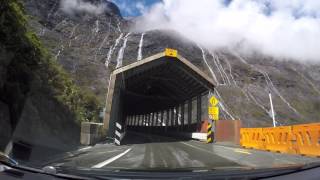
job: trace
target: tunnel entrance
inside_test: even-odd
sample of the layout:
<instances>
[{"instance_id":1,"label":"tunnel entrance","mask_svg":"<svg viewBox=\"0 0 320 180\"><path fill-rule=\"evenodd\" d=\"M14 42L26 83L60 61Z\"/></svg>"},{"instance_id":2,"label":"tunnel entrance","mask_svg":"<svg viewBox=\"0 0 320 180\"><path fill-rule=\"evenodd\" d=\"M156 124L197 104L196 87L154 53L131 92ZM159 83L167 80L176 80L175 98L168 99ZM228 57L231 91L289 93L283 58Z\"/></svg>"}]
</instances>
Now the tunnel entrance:
<instances>
[{"instance_id":1,"label":"tunnel entrance","mask_svg":"<svg viewBox=\"0 0 320 180\"><path fill-rule=\"evenodd\" d=\"M186 59L178 54L177 50L167 49L165 51L123 67L116 69L110 76L106 105L104 124L104 128L108 131L108 136L113 137L115 133L121 133L128 129L143 132L165 133L169 134L178 131L194 131L201 120L202 102L202 96L210 91L214 90L214 81ZM119 132L115 131L117 128Z\"/></svg>"}]
</instances>

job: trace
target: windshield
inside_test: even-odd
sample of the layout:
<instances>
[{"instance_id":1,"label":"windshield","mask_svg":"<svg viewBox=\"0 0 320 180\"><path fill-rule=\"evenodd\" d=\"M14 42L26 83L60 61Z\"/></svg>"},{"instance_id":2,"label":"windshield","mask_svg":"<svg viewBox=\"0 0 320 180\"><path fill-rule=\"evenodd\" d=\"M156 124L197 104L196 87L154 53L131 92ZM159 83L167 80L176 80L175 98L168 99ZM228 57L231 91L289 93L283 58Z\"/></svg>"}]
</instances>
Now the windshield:
<instances>
[{"instance_id":1,"label":"windshield","mask_svg":"<svg viewBox=\"0 0 320 180\"><path fill-rule=\"evenodd\" d=\"M320 33L318 4L313 1L276 1L272 0L244 1L237 0L221 1L205 0L201 1L191 0L41 0L3 0L0 7L0 151L20 165L41 169L47 166L52 166L62 172L75 173L80 170L106 172L121 170L140 172L148 171L165 172L198 171L242 171L299 166L319 162L320 114L320 53L319 49Z\"/></svg>"}]
</instances>

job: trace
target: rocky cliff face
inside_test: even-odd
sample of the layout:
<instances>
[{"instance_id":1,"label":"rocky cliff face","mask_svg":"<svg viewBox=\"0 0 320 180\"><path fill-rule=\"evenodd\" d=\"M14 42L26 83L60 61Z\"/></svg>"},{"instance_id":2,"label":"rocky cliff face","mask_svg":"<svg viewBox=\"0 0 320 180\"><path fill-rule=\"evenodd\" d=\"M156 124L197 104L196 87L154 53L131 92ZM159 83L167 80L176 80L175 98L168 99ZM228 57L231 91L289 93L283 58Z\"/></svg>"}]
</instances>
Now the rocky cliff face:
<instances>
[{"instance_id":1,"label":"rocky cliff face","mask_svg":"<svg viewBox=\"0 0 320 180\"><path fill-rule=\"evenodd\" d=\"M276 114L278 124L287 124L318 121L320 117L320 64L302 64L289 60L272 58L256 53L245 55L226 49L207 50L172 31L157 30L144 32L131 32L130 26L135 21L123 19L115 5L107 1L90 1L97 5L105 4L109 8L105 8L103 12L98 14L90 12L71 13L63 11L59 0L45 0L40 2L35 0L25 0L24 3L28 13L32 16L30 24L58 62L76 79L76 83L82 87L95 93L99 98L101 103L104 103L109 75L115 68L129 64L140 59L162 51L167 47L178 49L181 54L213 78L217 85L217 95L221 102L220 106L222 110L221 119L242 119L245 126L271 126L272 122L269 114L269 101L268 92L272 93Z\"/></svg>"},{"instance_id":2,"label":"rocky cliff face","mask_svg":"<svg viewBox=\"0 0 320 180\"><path fill-rule=\"evenodd\" d=\"M39 37L40 37L45 46L49 48L55 59L58 62L74 77L76 81L81 87L94 92L99 95L101 102L103 101L103 98L106 93L106 85L108 77L108 72L104 64L108 55L109 48L121 33L126 23L120 15L119 10L114 4L107 1L89 1L99 5L106 4L104 11L97 15L97 14L85 12L79 12L75 10L69 10L73 12L67 12L63 11L59 0L48 0L44 1L28 0L24 2L28 13L33 17L30 23ZM121 46L120 42L117 46Z\"/></svg>"},{"instance_id":3,"label":"rocky cliff face","mask_svg":"<svg viewBox=\"0 0 320 180\"><path fill-rule=\"evenodd\" d=\"M69 76L52 60L51 56L43 46L36 36L27 25L28 19L23 10L22 4L14 0L4 0L0 6L1 15L0 26L0 102L0 151L4 150L9 141L20 141L34 146L43 145L53 149L65 149L75 145L79 144L80 121L92 120L97 119L99 108L96 100L93 96L77 87Z\"/></svg>"}]
</instances>

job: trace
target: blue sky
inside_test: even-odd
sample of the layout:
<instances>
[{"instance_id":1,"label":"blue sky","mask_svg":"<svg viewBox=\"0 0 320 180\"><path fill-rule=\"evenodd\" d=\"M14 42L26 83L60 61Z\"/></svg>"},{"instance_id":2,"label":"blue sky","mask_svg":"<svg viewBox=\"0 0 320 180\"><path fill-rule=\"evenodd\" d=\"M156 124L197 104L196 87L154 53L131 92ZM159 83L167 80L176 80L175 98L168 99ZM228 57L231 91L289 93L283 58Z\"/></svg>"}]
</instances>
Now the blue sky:
<instances>
[{"instance_id":1,"label":"blue sky","mask_svg":"<svg viewBox=\"0 0 320 180\"><path fill-rule=\"evenodd\" d=\"M161 2L161 0L113 0L113 1L120 9L122 16L126 17L133 16L137 16L141 15L141 7L147 7L145 8L152 6L154 3Z\"/></svg>"},{"instance_id":2,"label":"blue sky","mask_svg":"<svg viewBox=\"0 0 320 180\"><path fill-rule=\"evenodd\" d=\"M119 8L121 12L122 16L127 17L137 16L141 15L141 7L148 8L152 6L154 4L163 1L161 0L112 0ZM224 0L224 2L227 6L232 0Z\"/></svg>"}]
</instances>

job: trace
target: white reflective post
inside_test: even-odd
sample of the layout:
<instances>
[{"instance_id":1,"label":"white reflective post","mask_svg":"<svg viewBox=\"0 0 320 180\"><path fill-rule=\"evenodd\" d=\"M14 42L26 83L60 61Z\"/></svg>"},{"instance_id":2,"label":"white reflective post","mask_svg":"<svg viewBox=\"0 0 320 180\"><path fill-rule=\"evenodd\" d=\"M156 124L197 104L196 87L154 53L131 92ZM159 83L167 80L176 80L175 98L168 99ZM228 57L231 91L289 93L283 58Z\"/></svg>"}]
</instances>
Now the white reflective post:
<instances>
[{"instance_id":1,"label":"white reflective post","mask_svg":"<svg viewBox=\"0 0 320 180\"><path fill-rule=\"evenodd\" d=\"M269 91L269 95L271 110L271 114L273 121L273 127L276 127L275 117L273 105L271 94Z\"/></svg>"}]
</instances>

